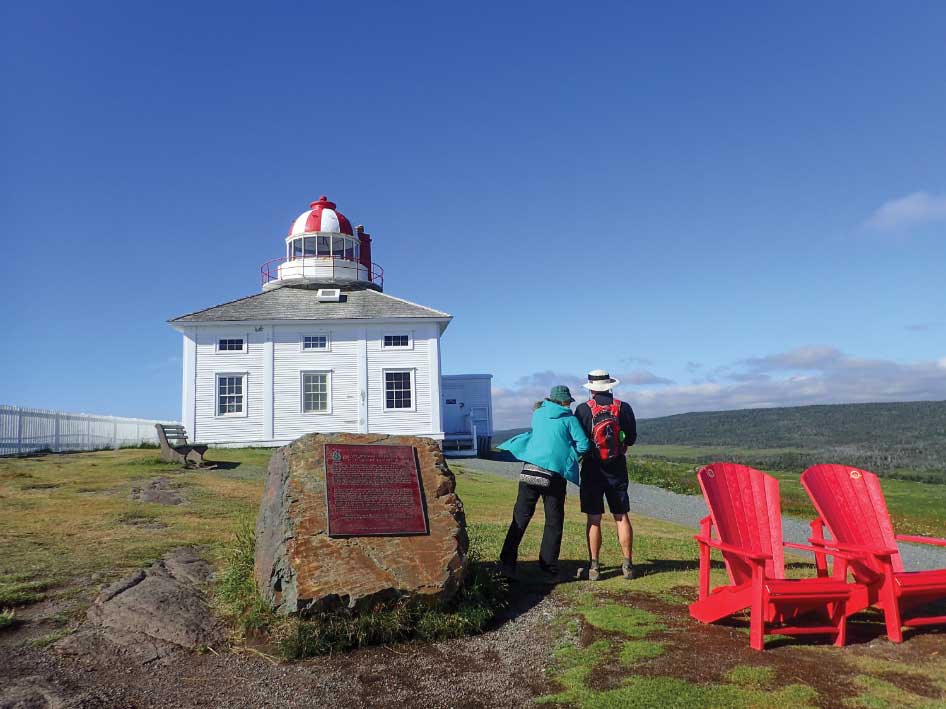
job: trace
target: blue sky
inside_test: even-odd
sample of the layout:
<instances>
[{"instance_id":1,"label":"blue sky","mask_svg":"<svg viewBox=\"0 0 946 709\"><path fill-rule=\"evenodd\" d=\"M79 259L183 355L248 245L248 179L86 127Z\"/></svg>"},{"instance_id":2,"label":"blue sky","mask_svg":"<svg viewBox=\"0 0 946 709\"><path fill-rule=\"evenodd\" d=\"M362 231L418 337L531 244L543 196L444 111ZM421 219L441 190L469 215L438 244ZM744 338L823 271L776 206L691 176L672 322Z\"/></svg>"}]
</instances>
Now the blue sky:
<instances>
[{"instance_id":1,"label":"blue sky","mask_svg":"<svg viewBox=\"0 0 946 709\"><path fill-rule=\"evenodd\" d=\"M386 268L386 291L454 314L443 343L447 372L492 372L498 425L522 424L533 399L554 382L577 383L590 368L605 367L625 381L619 392L645 416L693 410L824 402L946 398L946 81L946 7L941 3L863 3L826 7L779 3L504 3L500 4L166 3L150 8L130 4L14 2L0 8L2 107L0 114L0 221L5 269L0 285L0 403L147 417L179 417L181 345L167 318L259 291L259 263L280 254L289 222L323 192L374 236L374 259Z\"/></svg>"}]
</instances>

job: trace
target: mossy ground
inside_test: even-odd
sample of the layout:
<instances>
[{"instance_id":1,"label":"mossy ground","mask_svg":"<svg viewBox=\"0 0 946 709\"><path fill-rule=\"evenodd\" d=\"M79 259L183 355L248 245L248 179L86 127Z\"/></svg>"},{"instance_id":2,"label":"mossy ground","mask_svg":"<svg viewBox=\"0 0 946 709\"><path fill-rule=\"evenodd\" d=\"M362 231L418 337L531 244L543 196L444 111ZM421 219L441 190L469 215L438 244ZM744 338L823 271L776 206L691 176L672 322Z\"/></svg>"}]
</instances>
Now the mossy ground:
<instances>
[{"instance_id":1,"label":"mossy ground","mask_svg":"<svg viewBox=\"0 0 946 709\"><path fill-rule=\"evenodd\" d=\"M940 655L941 637L933 631L912 632L900 647L886 642L875 619L862 624L850 647L838 650L810 637L799 640L770 639L770 649L761 655L748 649L744 623L705 627L690 620L685 606L694 598L697 568L696 549L691 530L632 514L635 528L635 561L643 576L629 583L620 576L620 558L612 522L606 522L602 582L574 581L547 590L566 608L554 623L560 646L554 652L546 690L535 699L540 704L584 707L834 706L946 706L946 658ZM28 641L41 647L69 629L104 582L152 562L169 549L183 545L199 545L222 572L216 588L222 606L237 600L245 605L226 610L242 620L248 637L271 621L266 610L248 591L246 529L256 515L269 449L213 450L207 457L230 464L214 470L178 472L177 467L159 462L154 450L127 450L0 460L0 549L0 635L13 632L39 608L51 607L42 632ZM474 545L486 566L497 559L511 514L516 485L512 481L464 470L461 463L454 466ZM576 576L585 560L584 522L573 496L568 499L562 569L566 575ZM128 499L131 487L163 474L171 477L189 501L181 506L148 505ZM538 588L537 552L544 518L539 510L521 546L522 588ZM926 493L927 486L894 480L897 489L891 491L899 506ZM915 523L938 535L946 531L925 506L918 506ZM416 636L434 638L449 635L438 618ZM810 565L791 563L791 574L810 574ZM724 580L725 572L720 564L713 572L716 583Z\"/></svg>"}]
</instances>

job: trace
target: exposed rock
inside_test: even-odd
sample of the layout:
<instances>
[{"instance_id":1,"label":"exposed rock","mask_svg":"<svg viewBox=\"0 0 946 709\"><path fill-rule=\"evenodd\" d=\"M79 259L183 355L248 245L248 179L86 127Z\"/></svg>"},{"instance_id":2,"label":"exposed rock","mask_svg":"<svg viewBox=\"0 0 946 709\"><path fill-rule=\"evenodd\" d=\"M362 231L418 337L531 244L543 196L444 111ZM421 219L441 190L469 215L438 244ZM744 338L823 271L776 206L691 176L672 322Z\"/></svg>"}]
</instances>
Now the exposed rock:
<instances>
[{"instance_id":1,"label":"exposed rock","mask_svg":"<svg viewBox=\"0 0 946 709\"><path fill-rule=\"evenodd\" d=\"M147 569L137 571L106 588L99 595L88 612L87 621L79 631L56 644L57 649L66 654L89 655L104 651L117 651L144 663L159 659L184 648L196 648L221 643L225 638L224 628L214 616L200 587L210 579L210 566L191 549L181 549L170 553Z\"/></svg>"},{"instance_id":2,"label":"exposed rock","mask_svg":"<svg viewBox=\"0 0 946 709\"><path fill-rule=\"evenodd\" d=\"M169 478L163 477L152 479L145 487L132 487L130 494L130 499L142 502L151 503L173 505L178 505L186 502L186 498L174 488L178 487Z\"/></svg>"},{"instance_id":3,"label":"exposed rock","mask_svg":"<svg viewBox=\"0 0 946 709\"><path fill-rule=\"evenodd\" d=\"M0 687L0 709L66 709L83 706L83 697L76 697L68 698L56 687L41 676L27 676L20 679L10 684Z\"/></svg>"},{"instance_id":4,"label":"exposed rock","mask_svg":"<svg viewBox=\"0 0 946 709\"><path fill-rule=\"evenodd\" d=\"M373 434L309 434L276 451L270 460L266 485L257 522L255 571L258 589L277 611L284 613L302 613L341 605L364 610L390 598L409 597L433 603L448 600L458 589L465 569L468 541L462 504L455 492L455 480L436 441L427 438ZM361 536L331 539L328 535L324 455L326 443L371 445L376 444L413 446L416 450L429 524L429 534L410 536Z\"/></svg>"}]
</instances>

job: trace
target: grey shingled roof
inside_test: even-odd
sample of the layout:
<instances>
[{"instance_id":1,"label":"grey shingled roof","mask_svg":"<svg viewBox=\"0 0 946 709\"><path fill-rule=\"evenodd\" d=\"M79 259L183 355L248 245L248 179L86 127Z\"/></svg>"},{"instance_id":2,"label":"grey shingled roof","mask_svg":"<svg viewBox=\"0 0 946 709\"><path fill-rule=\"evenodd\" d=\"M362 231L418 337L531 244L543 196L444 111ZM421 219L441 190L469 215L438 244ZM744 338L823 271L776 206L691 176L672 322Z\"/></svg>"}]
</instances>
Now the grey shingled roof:
<instances>
[{"instance_id":1,"label":"grey shingled roof","mask_svg":"<svg viewBox=\"0 0 946 709\"><path fill-rule=\"evenodd\" d=\"M441 319L452 318L449 314L402 300L371 289L343 291L341 302L318 302L316 289L281 287L171 319L171 323L226 321L370 319L407 318L424 318Z\"/></svg>"}]
</instances>

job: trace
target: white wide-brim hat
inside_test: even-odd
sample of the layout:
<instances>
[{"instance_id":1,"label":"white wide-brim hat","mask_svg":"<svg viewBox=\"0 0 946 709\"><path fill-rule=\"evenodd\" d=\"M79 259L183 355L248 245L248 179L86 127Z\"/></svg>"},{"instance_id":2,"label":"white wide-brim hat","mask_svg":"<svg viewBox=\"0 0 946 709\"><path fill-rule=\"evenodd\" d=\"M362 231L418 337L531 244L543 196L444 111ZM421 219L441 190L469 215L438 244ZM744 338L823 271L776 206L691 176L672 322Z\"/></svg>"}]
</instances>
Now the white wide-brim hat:
<instances>
[{"instance_id":1,"label":"white wide-brim hat","mask_svg":"<svg viewBox=\"0 0 946 709\"><path fill-rule=\"evenodd\" d=\"M593 392L602 392L609 391L620 383L619 380L612 378L609 373L604 370L596 369L588 373L588 381L581 386Z\"/></svg>"}]
</instances>

